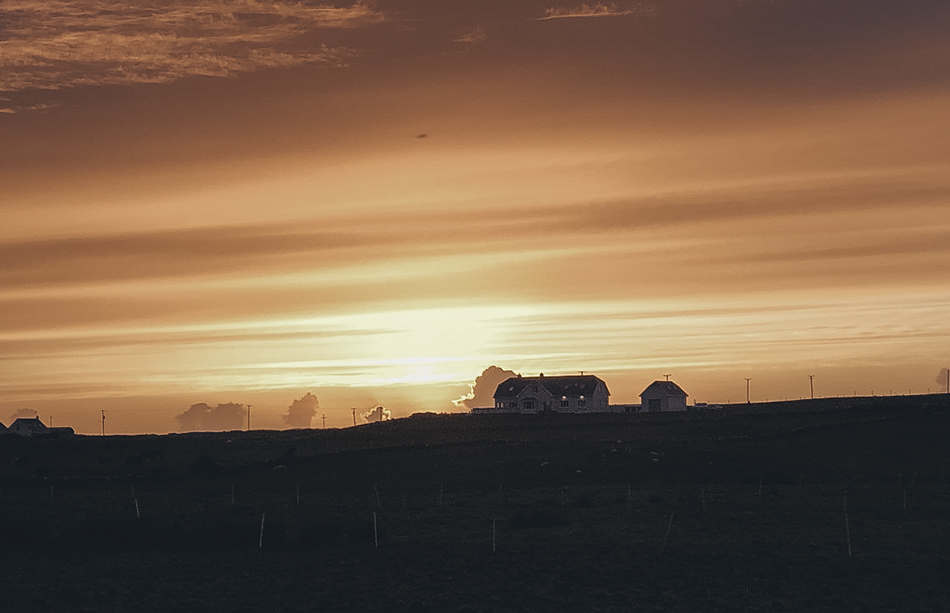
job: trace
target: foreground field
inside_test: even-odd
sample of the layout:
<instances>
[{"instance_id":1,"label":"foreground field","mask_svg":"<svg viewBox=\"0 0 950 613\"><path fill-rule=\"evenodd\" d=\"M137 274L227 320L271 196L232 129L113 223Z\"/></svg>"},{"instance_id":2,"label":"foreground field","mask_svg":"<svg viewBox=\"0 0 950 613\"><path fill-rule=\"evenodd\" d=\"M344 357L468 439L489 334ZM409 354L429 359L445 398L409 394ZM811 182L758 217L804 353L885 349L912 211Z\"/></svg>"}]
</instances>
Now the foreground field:
<instances>
[{"instance_id":1,"label":"foreground field","mask_svg":"<svg viewBox=\"0 0 950 613\"><path fill-rule=\"evenodd\" d=\"M815 401L727 407L723 411L669 415L533 416L426 415L343 430L233 433L45 440L0 437L0 520L4 529L0 558L5 611L157 611L180 610L275 611L947 611L950 603L946 572L950 566L950 403L946 396Z\"/></svg>"}]
</instances>

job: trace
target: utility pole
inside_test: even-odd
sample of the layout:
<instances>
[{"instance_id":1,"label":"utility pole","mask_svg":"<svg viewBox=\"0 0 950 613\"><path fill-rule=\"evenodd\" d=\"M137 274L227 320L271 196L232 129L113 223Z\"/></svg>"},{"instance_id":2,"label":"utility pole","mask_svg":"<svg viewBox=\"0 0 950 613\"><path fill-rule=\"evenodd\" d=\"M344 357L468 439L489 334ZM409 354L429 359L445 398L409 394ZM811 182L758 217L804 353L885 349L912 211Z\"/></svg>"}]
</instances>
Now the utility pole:
<instances>
[{"instance_id":1,"label":"utility pole","mask_svg":"<svg viewBox=\"0 0 950 613\"><path fill-rule=\"evenodd\" d=\"M353 420L353 424L355 427L356 423L356 415L355 417L356 408L354 407L352 408Z\"/></svg>"},{"instance_id":2,"label":"utility pole","mask_svg":"<svg viewBox=\"0 0 950 613\"><path fill-rule=\"evenodd\" d=\"M745 379L747 383L747 404L751 404L750 395L750 384L751 378L745 378Z\"/></svg>"},{"instance_id":3,"label":"utility pole","mask_svg":"<svg viewBox=\"0 0 950 613\"><path fill-rule=\"evenodd\" d=\"M327 428L326 427L326 416L324 412L322 416L323 425L323 429Z\"/></svg>"},{"instance_id":4,"label":"utility pole","mask_svg":"<svg viewBox=\"0 0 950 613\"><path fill-rule=\"evenodd\" d=\"M247 403L247 430L250 431L251 427L251 405Z\"/></svg>"},{"instance_id":5,"label":"utility pole","mask_svg":"<svg viewBox=\"0 0 950 613\"><path fill-rule=\"evenodd\" d=\"M105 415L104 410L101 410L101 430L103 437L105 434L105 422L106 418Z\"/></svg>"},{"instance_id":6,"label":"utility pole","mask_svg":"<svg viewBox=\"0 0 950 613\"><path fill-rule=\"evenodd\" d=\"M815 375L808 375L809 381L810 383L811 399L814 399L814 391L813 380Z\"/></svg>"}]
</instances>

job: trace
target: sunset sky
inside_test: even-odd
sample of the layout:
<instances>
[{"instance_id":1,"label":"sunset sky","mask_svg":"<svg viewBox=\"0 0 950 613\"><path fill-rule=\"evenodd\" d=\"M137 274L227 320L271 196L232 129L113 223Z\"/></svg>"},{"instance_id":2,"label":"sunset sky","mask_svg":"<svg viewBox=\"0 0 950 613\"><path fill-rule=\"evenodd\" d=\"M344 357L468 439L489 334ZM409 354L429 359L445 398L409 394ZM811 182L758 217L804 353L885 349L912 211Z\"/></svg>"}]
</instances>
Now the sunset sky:
<instances>
[{"instance_id":1,"label":"sunset sky","mask_svg":"<svg viewBox=\"0 0 950 613\"><path fill-rule=\"evenodd\" d=\"M0 422L25 408L82 432L99 433L102 409L111 433L178 431L177 416L196 403L251 403L254 428L282 428L290 404L312 392L329 427L352 425L352 410L384 405L397 417L416 411L448 411L491 364L528 375L591 372L606 380L615 403L635 403L642 388L667 373L698 402L745 401L747 376L753 400L808 397L811 374L817 396L926 393L950 362L950 4L944 0L668 0L592 3L527 0L388 0L334 3L250 0L2 0L0 21Z\"/></svg>"}]
</instances>

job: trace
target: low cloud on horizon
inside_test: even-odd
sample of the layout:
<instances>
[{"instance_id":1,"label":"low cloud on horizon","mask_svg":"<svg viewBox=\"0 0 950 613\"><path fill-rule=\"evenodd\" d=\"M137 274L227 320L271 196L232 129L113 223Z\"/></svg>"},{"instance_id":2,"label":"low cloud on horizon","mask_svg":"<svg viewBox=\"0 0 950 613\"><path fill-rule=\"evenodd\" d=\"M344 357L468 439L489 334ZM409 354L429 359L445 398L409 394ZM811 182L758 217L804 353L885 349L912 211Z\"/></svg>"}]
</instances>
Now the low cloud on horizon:
<instances>
[{"instance_id":1,"label":"low cloud on horizon","mask_svg":"<svg viewBox=\"0 0 950 613\"><path fill-rule=\"evenodd\" d=\"M475 408L494 407L494 394L499 384L511 377L516 376L516 372L493 365L483 371L470 386L470 393L453 401L454 405L459 407L463 406L470 409Z\"/></svg>"},{"instance_id":2,"label":"low cloud on horizon","mask_svg":"<svg viewBox=\"0 0 950 613\"><path fill-rule=\"evenodd\" d=\"M182 431L226 431L242 429L245 422L246 406L241 404L230 402L232 403L222 403L212 407L206 403L198 403L193 405L187 410L176 417Z\"/></svg>"},{"instance_id":3,"label":"low cloud on horizon","mask_svg":"<svg viewBox=\"0 0 950 613\"><path fill-rule=\"evenodd\" d=\"M371 423L389 420L392 419L392 415L389 410L381 406L378 406L373 409L361 414L362 419L367 423Z\"/></svg>"},{"instance_id":4,"label":"low cloud on horizon","mask_svg":"<svg viewBox=\"0 0 950 613\"><path fill-rule=\"evenodd\" d=\"M316 415L319 404L318 398L309 392L300 399L295 399L288 409L288 413L282 416L284 423L292 428L310 428L312 424L312 420Z\"/></svg>"}]
</instances>

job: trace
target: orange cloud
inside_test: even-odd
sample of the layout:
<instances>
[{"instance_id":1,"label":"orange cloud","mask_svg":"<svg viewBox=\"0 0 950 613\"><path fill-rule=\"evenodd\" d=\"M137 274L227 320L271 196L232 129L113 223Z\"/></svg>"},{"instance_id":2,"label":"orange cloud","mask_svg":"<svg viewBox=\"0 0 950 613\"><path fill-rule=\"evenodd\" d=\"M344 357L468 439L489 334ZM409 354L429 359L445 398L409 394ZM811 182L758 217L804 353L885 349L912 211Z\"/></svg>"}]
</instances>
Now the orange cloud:
<instances>
[{"instance_id":1,"label":"orange cloud","mask_svg":"<svg viewBox=\"0 0 950 613\"><path fill-rule=\"evenodd\" d=\"M638 2L640 3L619 5L615 3L606 4L602 3L589 4L585 3L574 7L554 7L546 9L542 17L536 19L540 21L558 19L581 18L594 18L628 16L637 15L637 16L652 15L656 13L656 6L651 3Z\"/></svg>"},{"instance_id":2,"label":"orange cloud","mask_svg":"<svg viewBox=\"0 0 950 613\"><path fill-rule=\"evenodd\" d=\"M92 85L169 82L190 76L227 76L259 70L318 62L338 63L353 55L352 50L324 45L295 45L295 39L307 31L323 28L351 28L383 20L382 14L361 3L340 7L284 2L206 0L196 3L130 3L113 1L17 0L0 4L0 22L12 23L0 45L0 91L15 91L29 88L48 89Z\"/></svg>"},{"instance_id":3,"label":"orange cloud","mask_svg":"<svg viewBox=\"0 0 950 613\"><path fill-rule=\"evenodd\" d=\"M455 39L454 42L472 45L478 44L484 42L487 37L483 29L479 26L466 34Z\"/></svg>"}]
</instances>

